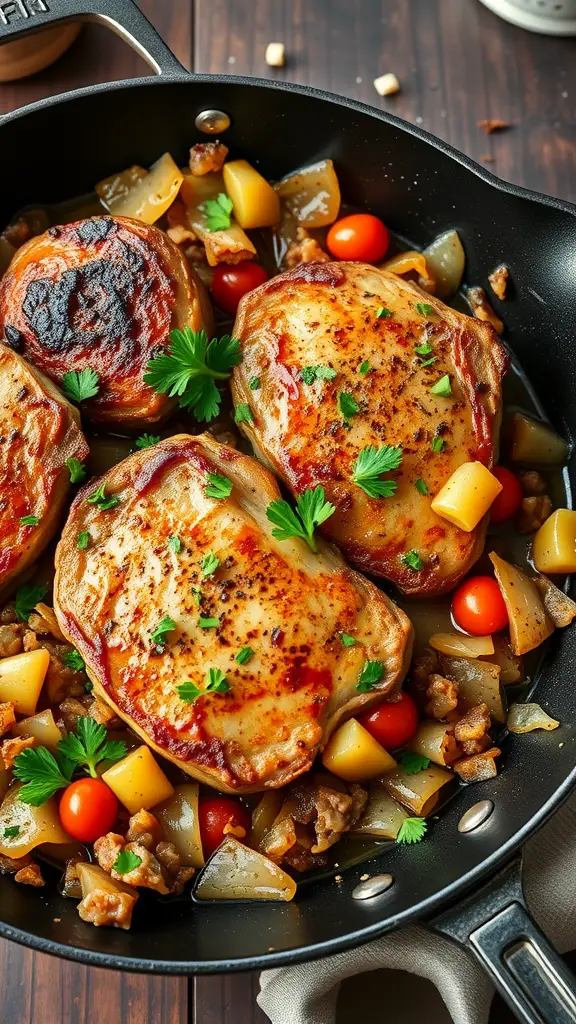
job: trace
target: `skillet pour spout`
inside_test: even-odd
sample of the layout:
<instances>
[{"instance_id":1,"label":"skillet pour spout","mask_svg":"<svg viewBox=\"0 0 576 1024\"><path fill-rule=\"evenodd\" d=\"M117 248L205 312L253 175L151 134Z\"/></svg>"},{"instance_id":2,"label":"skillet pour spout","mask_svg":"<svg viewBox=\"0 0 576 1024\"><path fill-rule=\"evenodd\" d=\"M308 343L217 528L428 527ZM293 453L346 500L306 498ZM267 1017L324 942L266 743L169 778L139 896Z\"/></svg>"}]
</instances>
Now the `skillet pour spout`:
<instances>
[{"instance_id":1,"label":"skillet pour spout","mask_svg":"<svg viewBox=\"0 0 576 1024\"><path fill-rule=\"evenodd\" d=\"M30 17L0 25L0 43L72 18L100 20L128 40L160 76L92 87L43 101L0 118L0 147L10 158L10 184L0 192L0 224L35 198L48 205L92 190L94 182L136 161L147 167L166 150L183 163L191 143L206 138L194 125L199 115L215 110L231 122L224 139L232 154L245 156L269 179L279 179L286 171L331 156L350 204L385 216L390 228L421 249L439 232L456 227L467 251L467 283L485 283L486 275L505 258L515 282L515 295L505 303L509 342L528 377L537 382L551 421L567 434L576 434L576 404L572 377L565 365L576 356L573 326L576 207L503 183L442 142L380 110L309 88L239 77L188 75L130 0L51 0L51 4L23 2ZM256 969L315 959L364 943L408 922L435 916L503 868L570 793L576 781L576 747L572 742L559 745L557 733L543 733L530 745L524 737L510 736L504 742L505 772L481 785L481 799L492 800L496 809L479 833L458 833L459 818L480 796L464 786L434 823L430 840L417 846L384 848L367 863L349 870L339 886L330 878L308 880L293 904L191 906L189 901L150 903L132 933L78 929L76 906L48 889L42 901L0 876L0 934L40 950L94 965L157 973L180 974ZM574 1020L574 981L527 916L514 873L497 883L504 896L468 895L460 910L438 920L437 927L472 948L521 1021ZM576 721L576 688L565 684L573 675L576 635L568 630L557 636L537 679L538 701L551 708L568 735ZM374 899L358 901L351 894L363 873L392 873L396 883ZM532 952L546 969L536 975L528 968ZM504 953L526 940L525 952L504 958ZM37 153L43 152L41 179L38 175Z\"/></svg>"}]
</instances>

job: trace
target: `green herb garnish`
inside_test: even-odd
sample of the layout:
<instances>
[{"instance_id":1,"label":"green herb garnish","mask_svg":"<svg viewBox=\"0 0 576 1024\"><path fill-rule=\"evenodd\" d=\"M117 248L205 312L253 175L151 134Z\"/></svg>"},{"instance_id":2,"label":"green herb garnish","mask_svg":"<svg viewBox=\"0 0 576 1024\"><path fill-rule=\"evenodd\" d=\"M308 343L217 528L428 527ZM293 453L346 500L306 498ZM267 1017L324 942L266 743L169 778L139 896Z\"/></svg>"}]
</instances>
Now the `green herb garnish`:
<instances>
[{"instance_id":1,"label":"green herb garnish","mask_svg":"<svg viewBox=\"0 0 576 1024\"><path fill-rule=\"evenodd\" d=\"M193 703L203 692L193 681L185 681L184 683L177 685L176 689L181 700L186 703Z\"/></svg>"},{"instance_id":2,"label":"green herb garnish","mask_svg":"<svg viewBox=\"0 0 576 1024\"><path fill-rule=\"evenodd\" d=\"M187 327L182 330L173 330L170 334L169 351L151 360L148 364L144 379L156 392L180 399L180 406L191 410L198 421L209 421L217 415L220 407L221 396L215 382L229 379L232 368L242 361L240 342L229 335L209 341L205 330L196 332Z\"/></svg>"},{"instance_id":3,"label":"green herb garnish","mask_svg":"<svg viewBox=\"0 0 576 1024\"><path fill-rule=\"evenodd\" d=\"M255 653L253 649L248 646L243 646L234 659L239 664L244 664L248 663Z\"/></svg>"},{"instance_id":4,"label":"green herb garnish","mask_svg":"<svg viewBox=\"0 0 576 1024\"><path fill-rule=\"evenodd\" d=\"M345 633L340 633L341 644L346 647L350 647L354 646L358 643L355 638Z\"/></svg>"},{"instance_id":5,"label":"green herb garnish","mask_svg":"<svg viewBox=\"0 0 576 1024\"><path fill-rule=\"evenodd\" d=\"M249 386L252 391L260 389L261 385L260 378L258 377L254 377L250 379Z\"/></svg>"},{"instance_id":6,"label":"green herb garnish","mask_svg":"<svg viewBox=\"0 0 576 1024\"><path fill-rule=\"evenodd\" d=\"M445 445L445 441L438 435L433 438L431 446L433 452L438 453L442 452Z\"/></svg>"},{"instance_id":7,"label":"green herb garnish","mask_svg":"<svg viewBox=\"0 0 576 1024\"><path fill-rule=\"evenodd\" d=\"M153 435L146 433L137 438L135 442L135 449L144 450L157 444L161 439L160 435Z\"/></svg>"},{"instance_id":8,"label":"green herb garnish","mask_svg":"<svg viewBox=\"0 0 576 1024\"><path fill-rule=\"evenodd\" d=\"M66 465L69 471L70 481L73 484L78 484L84 482L88 474L86 466L83 463L76 459L71 457L66 460Z\"/></svg>"},{"instance_id":9,"label":"green herb garnish","mask_svg":"<svg viewBox=\"0 0 576 1024\"><path fill-rule=\"evenodd\" d=\"M385 307L379 307L376 313L377 318L388 318L393 316L393 312Z\"/></svg>"},{"instance_id":10,"label":"green herb garnish","mask_svg":"<svg viewBox=\"0 0 576 1024\"><path fill-rule=\"evenodd\" d=\"M444 375L430 388L430 392L435 395L443 397L451 397L452 395L450 376L448 374Z\"/></svg>"},{"instance_id":11,"label":"green herb garnish","mask_svg":"<svg viewBox=\"0 0 576 1024\"><path fill-rule=\"evenodd\" d=\"M226 230L230 228L231 224L231 215L233 208L233 200L225 193L219 193L217 197L213 199L207 199L202 205L201 209L205 216L207 229L212 232Z\"/></svg>"},{"instance_id":12,"label":"green herb garnish","mask_svg":"<svg viewBox=\"0 0 576 1024\"><path fill-rule=\"evenodd\" d=\"M338 406L340 413L346 421L347 420L357 414L360 408L353 396L347 393L340 393L338 396Z\"/></svg>"},{"instance_id":13,"label":"green herb garnish","mask_svg":"<svg viewBox=\"0 0 576 1024\"><path fill-rule=\"evenodd\" d=\"M421 477L415 481L415 486L419 493L424 496L427 496L429 492L427 485L423 479Z\"/></svg>"},{"instance_id":14,"label":"green herb garnish","mask_svg":"<svg viewBox=\"0 0 576 1024\"><path fill-rule=\"evenodd\" d=\"M204 629L217 628L220 624L220 620L215 617L204 618L206 617L200 617L198 620L198 624L200 628Z\"/></svg>"},{"instance_id":15,"label":"green herb garnish","mask_svg":"<svg viewBox=\"0 0 576 1024\"><path fill-rule=\"evenodd\" d=\"M201 564L202 577L208 577L214 574L214 573L220 564L219 558L213 553L208 553L203 558Z\"/></svg>"},{"instance_id":16,"label":"green herb garnish","mask_svg":"<svg viewBox=\"0 0 576 1024\"><path fill-rule=\"evenodd\" d=\"M428 768L430 764L430 759L427 757L411 751L406 751L399 757L399 762L409 776L410 775L416 774Z\"/></svg>"},{"instance_id":17,"label":"green herb garnish","mask_svg":"<svg viewBox=\"0 0 576 1024\"><path fill-rule=\"evenodd\" d=\"M93 778L99 777L95 766L105 764L107 768L127 755L127 747L124 741L108 741L106 727L87 716L80 716L77 721L76 732L69 733L67 737L58 743L58 753L73 765L74 769L81 768L88 772Z\"/></svg>"},{"instance_id":18,"label":"green herb garnish","mask_svg":"<svg viewBox=\"0 0 576 1024\"><path fill-rule=\"evenodd\" d=\"M112 868L117 874L124 875L128 874L138 868L142 863L142 858L132 851L126 850L122 850L118 855L112 867Z\"/></svg>"},{"instance_id":19,"label":"green herb garnish","mask_svg":"<svg viewBox=\"0 0 576 1024\"><path fill-rule=\"evenodd\" d=\"M401 556L402 562L417 572L422 569L424 564L417 551L411 550Z\"/></svg>"},{"instance_id":20,"label":"green herb garnish","mask_svg":"<svg viewBox=\"0 0 576 1024\"><path fill-rule=\"evenodd\" d=\"M414 352L420 356L426 356L431 354L433 350L432 346L428 341L420 345L414 347Z\"/></svg>"},{"instance_id":21,"label":"green herb garnish","mask_svg":"<svg viewBox=\"0 0 576 1024\"><path fill-rule=\"evenodd\" d=\"M310 385L317 379L333 380L337 375L337 371L330 367L324 366L307 366L300 371L300 375L305 384Z\"/></svg>"},{"instance_id":22,"label":"green herb garnish","mask_svg":"<svg viewBox=\"0 0 576 1024\"><path fill-rule=\"evenodd\" d=\"M39 586L32 584L24 584L16 590L15 601L15 612L18 618L22 621L27 622L30 615L38 603L43 601L48 592L48 588L44 586Z\"/></svg>"},{"instance_id":23,"label":"green herb garnish","mask_svg":"<svg viewBox=\"0 0 576 1024\"><path fill-rule=\"evenodd\" d=\"M80 653L76 650L72 650L65 653L63 657L63 661L65 665L74 671L79 672L85 670L85 663Z\"/></svg>"},{"instance_id":24,"label":"green herb garnish","mask_svg":"<svg viewBox=\"0 0 576 1024\"><path fill-rule=\"evenodd\" d=\"M14 838L18 836L20 832L20 826L16 825L17 826L9 826L4 829L3 833L3 837L8 839L10 838Z\"/></svg>"},{"instance_id":25,"label":"green herb garnish","mask_svg":"<svg viewBox=\"0 0 576 1024\"><path fill-rule=\"evenodd\" d=\"M153 630L150 635L151 641L154 646L158 648L164 649L167 644L167 634L176 628L176 624L170 617L165 616Z\"/></svg>"},{"instance_id":26,"label":"green herb garnish","mask_svg":"<svg viewBox=\"0 0 576 1024\"><path fill-rule=\"evenodd\" d=\"M73 763L61 758L57 759L45 746L25 748L16 757L14 761L14 774L17 779L25 784L19 791L19 800L38 807L52 797L59 789L67 787L70 783L74 767Z\"/></svg>"},{"instance_id":27,"label":"green herb garnish","mask_svg":"<svg viewBox=\"0 0 576 1024\"><path fill-rule=\"evenodd\" d=\"M42 517L34 515L28 515L20 517L19 521L21 525L26 526L34 526L38 525Z\"/></svg>"},{"instance_id":28,"label":"green herb garnish","mask_svg":"<svg viewBox=\"0 0 576 1024\"><path fill-rule=\"evenodd\" d=\"M102 510L108 510L117 507L120 503L120 497L117 495L106 496L105 489L105 483L103 482L92 495L86 498L86 502L97 505Z\"/></svg>"},{"instance_id":29,"label":"green herb garnish","mask_svg":"<svg viewBox=\"0 0 576 1024\"><path fill-rule=\"evenodd\" d=\"M427 823L425 819L420 817L408 817L403 821L395 841L402 844L412 844L420 842L425 836L427 829Z\"/></svg>"},{"instance_id":30,"label":"green herb garnish","mask_svg":"<svg viewBox=\"0 0 576 1024\"><path fill-rule=\"evenodd\" d=\"M336 510L335 506L326 501L325 492L323 486L318 486L314 489L306 489L298 499L294 510L285 500L278 500L271 502L266 511L267 518L277 527L272 530L272 535L278 539L285 540L294 537L302 537L314 552L318 550L314 537L315 527L320 525L328 519Z\"/></svg>"},{"instance_id":31,"label":"green herb garnish","mask_svg":"<svg viewBox=\"0 0 576 1024\"><path fill-rule=\"evenodd\" d=\"M253 415L249 405L246 403L239 403L235 410L234 420L237 424L244 422L253 423L254 421Z\"/></svg>"},{"instance_id":32,"label":"green herb garnish","mask_svg":"<svg viewBox=\"0 0 576 1024\"><path fill-rule=\"evenodd\" d=\"M365 376L371 369L369 361L366 360L361 363L358 368L358 372L362 375Z\"/></svg>"},{"instance_id":33,"label":"green herb garnish","mask_svg":"<svg viewBox=\"0 0 576 1024\"><path fill-rule=\"evenodd\" d=\"M77 548L80 550L84 550L88 548L90 541L90 535L88 531L83 531L78 534L77 539Z\"/></svg>"},{"instance_id":34,"label":"green herb garnish","mask_svg":"<svg viewBox=\"0 0 576 1024\"><path fill-rule=\"evenodd\" d=\"M380 448L369 446L362 450L353 465L352 480L371 497L391 497L397 489L397 482L393 480L380 480L380 474L398 469L402 462L402 448L386 445Z\"/></svg>"},{"instance_id":35,"label":"green herb garnish","mask_svg":"<svg viewBox=\"0 0 576 1024\"><path fill-rule=\"evenodd\" d=\"M433 307L426 303L417 303L415 308L422 316L426 316L430 315L433 311Z\"/></svg>"},{"instance_id":36,"label":"green herb garnish","mask_svg":"<svg viewBox=\"0 0 576 1024\"><path fill-rule=\"evenodd\" d=\"M66 397L75 402L81 402L97 395L99 391L99 374L92 369L88 368L78 372L74 371L67 372L62 376L61 387Z\"/></svg>"},{"instance_id":37,"label":"green herb garnish","mask_svg":"<svg viewBox=\"0 0 576 1024\"><path fill-rule=\"evenodd\" d=\"M205 486L205 494L217 500L223 500L230 496L232 489L232 483L226 476L215 473L208 473L208 485Z\"/></svg>"},{"instance_id":38,"label":"green herb garnish","mask_svg":"<svg viewBox=\"0 0 576 1024\"><path fill-rule=\"evenodd\" d=\"M182 549L182 540L177 535L173 535L168 538L167 545L170 551L176 554L180 553Z\"/></svg>"},{"instance_id":39,"label":"green herb garnish","mask_svg":"<svg viewBox=\"0 0 576 1024\"><path fill-rule=\"evenodd\" d=\"M227 680L226 675L222 670L214 668L210 668L205 679L205 692L227 693L231 688L231 687Z\"/></svg>"},{"instance_id":40,"label":"green herb garnish","mask_svg":"<svg viewBox=\"0 0 576 1024\"><path fill-rule=\"evenodd\" d=\"M360 692L367 692L373 689L382 679L384 674L385 668L384 664L380 661L365 661L355 688Z\"/></svg>"}]
</instances>

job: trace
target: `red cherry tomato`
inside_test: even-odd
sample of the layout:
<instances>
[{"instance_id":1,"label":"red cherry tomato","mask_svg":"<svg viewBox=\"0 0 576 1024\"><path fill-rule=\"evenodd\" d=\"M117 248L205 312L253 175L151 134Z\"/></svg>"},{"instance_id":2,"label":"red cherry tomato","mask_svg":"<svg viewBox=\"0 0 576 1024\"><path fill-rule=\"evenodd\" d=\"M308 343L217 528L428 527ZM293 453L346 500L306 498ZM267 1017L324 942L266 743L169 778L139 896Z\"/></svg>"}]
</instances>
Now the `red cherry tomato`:
<instances>
[{"instance_id":1,"label":"red cherry tomato","mask_svg":"<svg viewBox=\"0 0 576 1024\"><path fill-rule=\"evenodd\" d=\"M497 466L492 469L492 473L502 485L502 490L497 496L491 506L490 512L492 523L500 523L511 519L517 512L522 504L523 492L518 478L508 469L502 466Z\"/></svg>"},{"instance_id":2,"label":"red cherry tomato","mask_svg":"<svg viewBox=\"0 0 576 1024\"><path fill-rule=\"evenodd\" d=\"M199 824L204 855L207 859L220 844L225 836L224 829L228 824L242 827L248 837L251 826L251 817L245 807L236 799L224 796L202 797L199 802Z\"/></svg>"},{"instance_id":3,"label":"red cherry tomato","mask_svg":"<svg viewBox=\"0 0 576 1024\"><path fill-rule=\"evenodd\" d=\"M485 636L504 629L508 624L508 613L498 585L494 578L486 576L477 576L468 579L461 584L453 595L452 604L452 614L457 625L466 632L475 636Z\"/></svg>"},{"instance_id":4,"label":"red cherry tomato","mask_svg":"<svg viewBox=\"0 0 576 1024\"><path fill-rule=\"evenodd\" d=\"M385 701L374 710L359 716L358 721L386 750L394 749L407 743L417 731L418 725L418 714L416 706L409 694L402 692L400 700L394 701Z\"/></svg>"},{"instance_id":5,"label":"red cherry tomato","mask_svg":"<svg viewBox=\"0 0 576 1024\"><path fill-rule=\"evenodd\" d=\"M107 833L112 828L118 812L118 802L112 790L100 779L85 777L77 780L67 787L61 798L59 808L60 820L66 832L78 841L90 843Z\"/></svg>"},{"instance_id":6,"label":"red cherry tomato","mask_svg":"<svg viewBox=\"0 0 576 1024\"><path fill-rule=\"evenodd\" d=\"M383 258L389 248L389 233L387 228L379 218L373 215L364 213L349 215L335 222L330 229L327 236L327 245L330 252L336 259L373 263L377 262Z\"/></svg>"},{"instance_id":7,"label":"red cherry tomato","mask_svg":"<svg viewBox=\"0 0 576 1024\"><path fill-rule=\"evenodd\" d=\"M219 264L215 269L212 281L211 290L215 302L222 309L231 314L235 314L240 300L245 294L259 286L268 279L268 275L263 267L252 261L244 261L236 265Z\"/></svg>"}]
</instances>

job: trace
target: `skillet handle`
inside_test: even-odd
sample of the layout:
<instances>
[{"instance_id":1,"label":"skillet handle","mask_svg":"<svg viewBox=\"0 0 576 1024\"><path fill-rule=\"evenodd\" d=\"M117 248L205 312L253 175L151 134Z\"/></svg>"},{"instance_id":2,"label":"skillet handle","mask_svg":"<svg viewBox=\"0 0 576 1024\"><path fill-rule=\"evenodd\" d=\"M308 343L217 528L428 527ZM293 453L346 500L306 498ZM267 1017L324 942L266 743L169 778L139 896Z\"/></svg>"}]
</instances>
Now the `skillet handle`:
<instances>
[{"instance_id":1,"label":"skillet handle","mask_svg":"<svg viewBox=\"0 0 576 1024\"><path fill-rule=\"evenodd\" d=\"M521 857L517 859L478 892L429 923L437 930L461 943L474 954L518 1019L525 1024L573 1024L576 1019L576 979L534 921L526 907L521 882Z\"/></svg>"},{"instance_id":2,"label":"skillet handle","mask_svg":"<svg viewBox=\"0 0 576 1024\"><path fill-rule=\"evenodd\" d=\"M133 0L11 0L7 2L0 0L0 45L37 31L73 20L78 21L91 21L106 25L122 38L144 58L157 75L188 76L188 72L180 63Z\"/></svg>"}]
</instances>

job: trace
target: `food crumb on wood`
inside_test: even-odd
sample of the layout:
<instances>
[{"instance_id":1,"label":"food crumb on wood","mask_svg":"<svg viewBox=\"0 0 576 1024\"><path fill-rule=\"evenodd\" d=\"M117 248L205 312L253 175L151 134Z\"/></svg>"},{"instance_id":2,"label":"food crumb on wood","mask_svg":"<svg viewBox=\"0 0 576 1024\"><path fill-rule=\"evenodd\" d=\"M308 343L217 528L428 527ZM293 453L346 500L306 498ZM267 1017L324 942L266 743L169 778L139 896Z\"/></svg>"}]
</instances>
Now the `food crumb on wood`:
<instances>
[{"instance_id":1,"label":"food crumb on wood","mask_svg":"<svg viewBox=\"0 0 576 1024\"><path fill-rule=\"evenodd\" d=\"M340 875L336 875L335 878L336 883L339 884L342 882L343 882L343 876Z\"/></svg>"},{"instance_id":2,"label":"food crumb on wood","mask_svg":"<svg viewBox=\"0 0 576 1024\"><path fill-rule=\"evenodd\" d=\"M485 154L480 157L483 162L490 163L494 162L495 160L494 156L493 156L489 154Z\"/></svg>"},{"instance_id":3,"label":"food crumb on wood","mask_svg":"<svg viewBox=\"0 0 576 1024\"><path fill-rule=\"evenodd\" d=\"M365 881L369 880L370 876L368 873L361 875L360 880L361 881Z\"/></svg>"},{"instance_id":4,"label":"food crumb on wood","mask_svg":"<svg viewBox=\"0 0 576 1024\"><path fill-rule=\"evenodd\" d=\"M498 119L483 119L478 121L477 122L477 126L483 129L488 135L498 131L502 131L511 128L511 123Z\"/></svg>"},{"instance_id":5,"label":"food crumb on wood","mask_svg":"<svg viewBox=\"0 0 576 1024\"><path fill-rule=\"evenodd\" d=\"M395 74L391 73L387 73L374 80L374 87L380 96L387 96L397 93L400 89L400 84Z\"/></svg>"},{"instance_id":6,"label":"food crumb on wood","mask_svg":"<svg viewBox=\"0 0 576 1024\"><path fill-rule=\"evenodd\" d=\"M267 65L273 67L283 67L285 64L285 45L280 42L271 42L266 46L265 59Z\"/></svg>"},{"instance_id":7,"label":"food crumb on wood","mask_svg":"<svg viewBox=\"0 0 576 1024\"><path fill-rule=\"evenodd\" d=\"M506 299L506 293L509 277L509 268L504 264L499 264L489 276L488 279L491 287L496 296L501 300Z\"/></svg>"}]
</instances>

